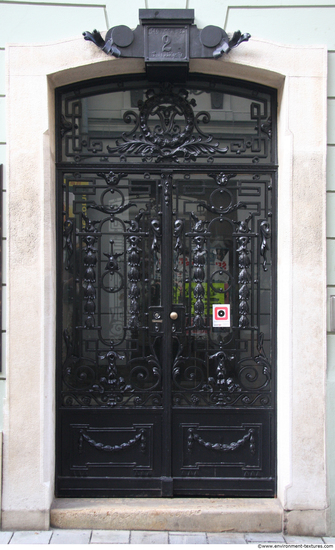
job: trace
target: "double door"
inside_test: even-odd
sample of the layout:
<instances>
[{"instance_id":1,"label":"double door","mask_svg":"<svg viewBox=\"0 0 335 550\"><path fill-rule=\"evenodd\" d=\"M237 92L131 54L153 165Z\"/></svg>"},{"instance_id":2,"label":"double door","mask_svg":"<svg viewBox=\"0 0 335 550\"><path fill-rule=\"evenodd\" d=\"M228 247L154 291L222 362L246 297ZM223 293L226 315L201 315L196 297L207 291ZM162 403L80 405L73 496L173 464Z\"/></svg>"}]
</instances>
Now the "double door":
<instances>
[{"instance_id":1,"label":"double door","mask_svg":"<svg viewBox=\"0 0 335 550\"><path fill-rule=\"evenodd\" d=\"M57 495L62 496L160 496L186 495L233 496L274 496L275 478L273 338L273 256L272 203L273 175L271 171L233 170L202 166L194 171L190 167L124 166L117 164L107 168L82 167L80 173L65 169L60 172L62 212L59 218L63 233L59 293L61 298L58 393Z\"/></svg>"}]
</instances>

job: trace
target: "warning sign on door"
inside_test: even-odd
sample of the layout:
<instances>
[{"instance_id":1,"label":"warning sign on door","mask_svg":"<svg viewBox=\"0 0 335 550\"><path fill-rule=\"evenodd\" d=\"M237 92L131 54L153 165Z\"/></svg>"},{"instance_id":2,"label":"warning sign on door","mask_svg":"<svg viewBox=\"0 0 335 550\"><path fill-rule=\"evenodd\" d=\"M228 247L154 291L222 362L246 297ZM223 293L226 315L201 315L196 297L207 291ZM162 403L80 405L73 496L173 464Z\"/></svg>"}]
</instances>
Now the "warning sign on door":
<instances>
[{"instance_id":1,"label":"warning sign on door","mask_svg":"<svg viewBox=\"0 0 335 550\"><path fill-rule=\"evenodd\" d=\"M223 305L225 304L213 304L213 327L230 327L230 306L229 304Z\"/></svg>"}]
</instances>

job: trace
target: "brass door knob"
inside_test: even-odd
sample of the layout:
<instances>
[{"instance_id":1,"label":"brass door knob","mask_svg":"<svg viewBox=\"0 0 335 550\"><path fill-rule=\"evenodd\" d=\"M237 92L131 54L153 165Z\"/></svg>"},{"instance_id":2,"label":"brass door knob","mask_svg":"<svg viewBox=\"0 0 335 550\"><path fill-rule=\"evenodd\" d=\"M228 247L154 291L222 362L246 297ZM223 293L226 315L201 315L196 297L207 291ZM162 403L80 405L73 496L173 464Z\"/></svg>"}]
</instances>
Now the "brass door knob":
<instances>
[{"instance_id":1,"label":"brass door knob","mask_svg":"<svg viewBox=\"0 0 335 550\"><path fill-rule=\"evenodd\" d=\"M176 312L172 312L170 313L170 317L173 321L174 320L178 319L178 313Z\"/></svg>"}]
</instances>

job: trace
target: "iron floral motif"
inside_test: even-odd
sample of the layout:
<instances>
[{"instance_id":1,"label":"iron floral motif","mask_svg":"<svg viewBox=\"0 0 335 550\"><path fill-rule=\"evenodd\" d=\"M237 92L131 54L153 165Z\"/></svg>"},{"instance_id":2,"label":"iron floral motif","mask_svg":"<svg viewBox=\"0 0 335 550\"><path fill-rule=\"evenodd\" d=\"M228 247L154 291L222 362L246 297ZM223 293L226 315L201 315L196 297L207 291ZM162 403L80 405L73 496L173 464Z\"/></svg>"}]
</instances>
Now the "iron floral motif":
<instances>
[{"instance_id":1,"label":"iron floral motif","mask_svg":"<svg viewBox=\"0 0 335 550\"><path fill-rule=\"evenodd\" d=\"M207 358L210 360L214 360L216 363L216 379L213 377L209 377L207 381L203 386L201 392L210 392L211 394L210 402L218 406L224 406L230 404L232 400L232 398L228 396L241 392L241 388L239 384L235 382L233 374L228 375L228 371L231 370L230 362L234 360L235 357L224 352L223 347L222 341L220 344L220 350Z\"/></svg>"},{"instance_id":2,"label":"iron floral motif","mask_svg":"<svg viewBox=\"0 0 335 550\"><path fill-rule=\"evenodd\" d=\"M183 247L181 237L184 227L184 220L180 219L176 219L174 223L174 237L176 237L176 243L174 247L178 252L182 251Z\"/></svg>"},{"instance_id":3,"label":"iron floral motif","mask_svg":"<svg viewBox=\"0 0 335 550\"><path fill-rule=\"evenodd\" d=\"M239 292L239 328L247 328L249 325L248 313L249 315L249 305L248 301L250 297L250 293L249 284L251 279L249 270L251 265L250 252L247 247L250 241L248 234L250 231L248 224L253 215L251 213L244 221L238 222L238 235L243 234L237 238L237 240L239 245L237 249L238 257L238 264L239 268L238 283L240 285Z\"/></svg>"},{"instance_id":4,"label":"iron floral motif","mask_svg":"<svg viewBox=\"0 0 335 550\"><path fill-rule=\"evenodd\" d=\"M254 431L253 429L249 429L247 434L246 434L240 439L236 441L229 444L217 443L213 443L206 441L202 438L195 432L193 428L188 428L188 439L187 444L188 448L188 452L192 452L194 443L195 441L202 446L212 450L217 451L229 452L234 451L243 446L244 446L247 441L249 441L250 450L253 455L255 452L255 444Z\"/></svg>"},{"instance_id":5,"label":"iron floral motif","mask_svg":"<svg viewBox=\"0 0 335 550\"><path fill-rule=\"evenodd\" d=\"M102 173L97 173L98 176L102 178L106 181L107 185L112 187L118 185L118 184L122 178L126 177L128 175L125 173L116 173L112 171L111 170L108 174Z\"/></svg>"},{"instance_id":6,"label":"iron floral motif","mask_svg":"<svg viewBox=\"0 0 335 550\"><path fill-rule=\"evenodd\" d=\"M184 389L184 393L175 393L173 397L173 403L178 406L206 406L227 407L239 407L243 408L256 407L267 407L271 405L271 397L269 392L247 390L230 392L214 392L213 388L207 396L205 392L206 389L204 385L202 394L198 393L187 394Z\"/></svg>"},{"instance_id":7,"label":"iron floral motif","mask_svg":"<svg viewBox=\"0 0 335 550\"><path fill-rule=\"evenodd\" d=\"M223 154L228 151L228 147L221 149L218 142L213 141L213 136L206 134L199 129L199 122L209 123L210 119L209 113L201 112L195 116L192 107L196 106L195 98L188 100L188 92L184 89L180 89L178 93L173 92L170 85L162 85L161 90L157 93L151 88L146 93L146 102L139 101L139 117L132 111L125 113L124 120L129 123L132 117L135 117L135 129L131 132L122 134L122 141L116 140L116 147L107 146L108 152L123 155L125 161L127 155L141 155L145 161L155 160L155 162L170 161L179 162L180 157L187 161L195 161L201 154L208 155ZM158 117L158 124L155 124L154 131L150 127L149 122L152 117ZM184 129L180 128L180 120L176 121L177 116L184 118ZM136 131L139 126L142 133L137 136ZM193 135L194 130L198 131L198 135Z\"/></svg>"},{"instance_id":8,"label":"iron floral motif","mask_svg":"<svg viewBox=\"0 0 335 550\"><path fill-rule=\"evenodd\" d=\"M113 344L111 344L111 349L105 353L100 355L98 359L104 360L105 358L108 362L107 372L106 376L101 377L98 385L93 385L92 390L101 394L103 394L107 391L108 392L122 392L122 393L133 390L131 386L126 384L123 377L118 376L118 372L116 362L118 360L123 360L125 357L117 352L113 348ZM114 397L109 397L108 402L109 406L117 403Z\"/></svg>"},{"instance_id":9,"label":"iron floral motif","mask_svg":"<svg viewBox=\"0 0 335 550\"><path fill-rule=\"evenodd\" d=\"M234 382L232 376L228 376L229 364L230 361L234 360L234 355L228 356L223 350L223 343L221 342L219 351L209 357L210 360L216 360L216 380L210 377L208 380L208 387L217 386L221 391L226 389L230 392L241 391L240 386ZM202 389L208 389L207 387Z\"/></svg>"},{"instance_id":10,"label":"iron floral motif","mask_svg":"<svg viewBox=\"0 0 335 550\"><path fill-rule=\"evenodd\" d=\"M139 286L140 278L140 254L142 250L139 245L140 245L142 239L138 232L140 232L139 223L144 212L140 212L135 218L136 219L126 222L130 224L128 231L129 236L127 238L129 245L127 250L128 256L128 263L129 267L128 276L130 283L128 294L130 301L130 305L129 309L130 317L128 324L128 328L132 331L136 332L139 327L140 301L140 290Z\"/></svg>"},{"instance_id":11,"label":"iron floral motif","mask_svg":"<svg viewBox=\"0 0 335 550\"><path fill-rule=\"evenodd\" d=\"M160 251L159 242L158 240L161 236L161 224L159 220L155 219L154 219L152 220L151 221L151 227L153 231L153 239L151 247L152 252L157 253Z\"/></svg>"},{"instance_id":12,"label":"iron floral motif","mask_svg":"<svg viewBox=\"0 0 335 550\"><path fill-rule=\"evenodd\" d=\"M173 234L176 240L174 247L175 253L175 264L173 268L175 272L179 272L179 258L182 253L183 249L182 234L184 230L184 220L180 219L176 219L174 223L174 229Z\"/></svg>"},{"instance_id":13,"label":"iron floral motif","mask_svg":"<svg viewBox=\"0 0 335 550\"><path fill-rule=\"evenodd\" d=\"M99 234L96 225L100 222L90 220L87 216L83 214L83 217L85 221L85 229L86 235L83 236L83 241L86 245L84 252L83 261L85 269L83 279L83 284L84 298L86 302L84 306L84 310L87 315L87 317L84 322L84 328L90 329L95 327L95 314L96 306L95 302L96 296L96 290L94 284L96 281L95 267L97 262L97 249L94 245L98 242Z\"/></svg>"},{"instance_id":14,"label":"iron floral motif","mask_svg":"<svg viewBox=\"0 0 335 550\"><path fill-rule=\"evenodd\" d=\"M122 443L119 445L107 445L100 442L97 442L84 432L83 428L80 432L80 435L78 443L78 448L79 452L82 452L83 444L84 439L88 444L101 451L108 452L112 452L121 451L129 448L139 443L141 452L145 452L146 448L146 441L145 430L141 429L137 435L133 438L126 442Z\"/></svg>"},{"instance_id":15,"label":"iron floral motif","mask_svg":"<svg viewBox=\"0 0 335 550\"><path fill-rule=\"evenodd\" d=\"M203 318L204 310L204 302L203 302L205 291L203 284L205 277L206 251L204 248L206 243L206 237L208 234L205 227L205 223L202 219L201 221L192 211L191 216L196 223L193 229L193 242L195 243L195 247L193 250L193 277L196 284L193 293L195 298L194 311L195 315L192 327L189 328L202 329L206 328L204 322Z\"/></svg>"}]
</instances>

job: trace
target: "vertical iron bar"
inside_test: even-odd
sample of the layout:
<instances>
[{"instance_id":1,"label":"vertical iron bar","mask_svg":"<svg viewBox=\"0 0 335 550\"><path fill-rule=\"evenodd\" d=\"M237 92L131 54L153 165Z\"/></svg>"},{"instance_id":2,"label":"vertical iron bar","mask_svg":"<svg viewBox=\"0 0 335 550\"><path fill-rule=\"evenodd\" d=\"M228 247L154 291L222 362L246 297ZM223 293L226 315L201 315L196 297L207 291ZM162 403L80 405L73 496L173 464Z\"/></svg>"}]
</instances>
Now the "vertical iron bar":
<instances>
[{"instance_id":1,"label":"vertical iron bar","mask_svg":"<svg viewBox=\"0 0 335 550\"><path fill-rule=\"evenodd\" d=\"M162 171L161 175L162 199L162 260L161 264L162 274L162 295L163 317L164 334L163 341L163 371L162 375L163 387L163 406L162 449L162 496L172 496L173 492L172 475L172 454L171 441L172 437L171 406L172 375L171 371L172 363L172 324L170 316L172 301L172 210L172 173Z\"/></svg>"}]
</instances>

